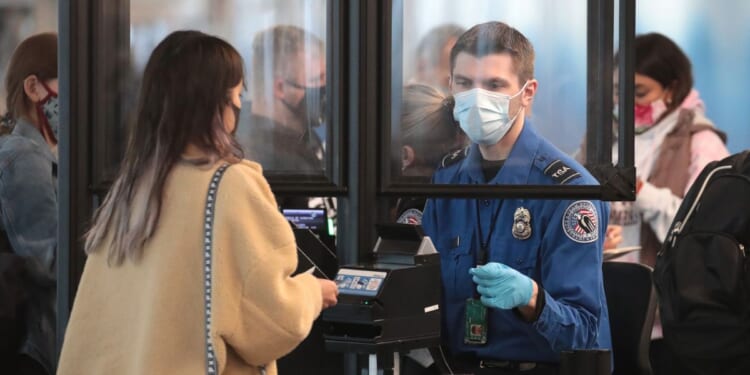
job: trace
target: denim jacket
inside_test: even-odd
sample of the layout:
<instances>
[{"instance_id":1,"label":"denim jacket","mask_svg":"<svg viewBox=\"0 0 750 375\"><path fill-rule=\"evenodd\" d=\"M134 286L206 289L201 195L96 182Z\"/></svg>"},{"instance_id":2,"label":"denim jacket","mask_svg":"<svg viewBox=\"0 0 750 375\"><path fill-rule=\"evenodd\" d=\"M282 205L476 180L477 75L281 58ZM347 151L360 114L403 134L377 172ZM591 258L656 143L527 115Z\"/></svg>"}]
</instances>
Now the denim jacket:
<instances>
[{"instance_id":1,"label":"denim jacket","mask_svg":"<svg viewBox=\"0 0 750 375\"><path fill-rule=\"evenodd\" d=\"M28 288L31 298L27 311L26 337L21 347L21 352L35 359L47 369L48 373L54 373L55 341L55 268L57 245L57 159L39 131L33 125L20 118L11 134L0 137L0 227L7 237L13 252L23 257L28 265L30 277Z\"/></svg>"}]
</instances>

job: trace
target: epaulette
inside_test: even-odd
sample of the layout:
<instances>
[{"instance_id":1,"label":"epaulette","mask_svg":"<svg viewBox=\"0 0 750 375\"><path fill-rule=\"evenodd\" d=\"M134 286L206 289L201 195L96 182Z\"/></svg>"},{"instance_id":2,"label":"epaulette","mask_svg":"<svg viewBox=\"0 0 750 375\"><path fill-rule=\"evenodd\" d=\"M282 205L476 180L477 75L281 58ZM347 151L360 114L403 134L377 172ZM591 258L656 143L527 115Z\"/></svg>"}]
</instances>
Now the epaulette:
<instances>
[{"instance_id":1,"label":"epaulette","mask_svg":"<svg viewBox=\"0 0 750 375\"><path fill-rule=\"evenodd\" d=\"M449 153L444 156L441 161L440 168L444 168L452 165L464 159L468 155L469 147L464 148L456 150Z\"/></svg>"},{"instance_id":2,"label":"epaulette","mask_svg":"<svg viewBox=\"0 0 750 375\"><path fill-rule=\"evenodd\" d=\"M565 164L560 159L555 160L546 167L543 172L546 175L550 177L556 182L561 185L566 183L576 178L581 176L579 172Z\"/></svg>"}]
</instances>

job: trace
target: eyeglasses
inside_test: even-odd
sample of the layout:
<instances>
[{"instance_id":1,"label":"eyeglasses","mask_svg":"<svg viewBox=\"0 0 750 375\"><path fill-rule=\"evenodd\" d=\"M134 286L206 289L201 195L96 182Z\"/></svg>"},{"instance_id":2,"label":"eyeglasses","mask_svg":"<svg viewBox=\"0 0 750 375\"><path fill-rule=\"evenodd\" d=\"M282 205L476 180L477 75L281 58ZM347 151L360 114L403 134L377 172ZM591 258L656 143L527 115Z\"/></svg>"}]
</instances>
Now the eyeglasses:
<instances>
[{"instance_id":1,"label":"eyeglasses","mask_svg":"<svg viewBox=\"0 0 750 375\"><path fill-rule=\"evenodd\" d=\"M286 83L295 88L303 90L307 89L308 87L304 85L300 84L288 79L285 79L285 83Z\"/></svg>"},{"instance_id":2,"label":"eyeglasses","mask_svg":"<svg viewBox=\"0 0 750 375\"><path fill-rule=\"evenodd\" d=\"M317 88L325 86L319 83L310 85L306 85L295 82L289 79L285 79L284 82L295 88L303 90Z\"/></svg>"}]
</instances>

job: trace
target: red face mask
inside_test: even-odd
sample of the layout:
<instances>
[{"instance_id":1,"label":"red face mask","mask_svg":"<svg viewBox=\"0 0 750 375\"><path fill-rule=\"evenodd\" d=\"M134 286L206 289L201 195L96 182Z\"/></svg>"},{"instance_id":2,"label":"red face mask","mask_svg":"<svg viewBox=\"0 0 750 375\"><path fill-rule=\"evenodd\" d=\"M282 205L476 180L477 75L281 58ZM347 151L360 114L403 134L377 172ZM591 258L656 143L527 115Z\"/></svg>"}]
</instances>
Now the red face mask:
<instances>
[{"instance_id":1,"label":"red face mask","mask_svg":"<svg viewBox=\"0 0 750 375\"><path fill-rule=\"evenodd\" d=\"M667 108L663 100L659 99L647 105L635 104L635 128L648 127L653 126L655 121L660 118Z\"/></svg>"}]
</instances>

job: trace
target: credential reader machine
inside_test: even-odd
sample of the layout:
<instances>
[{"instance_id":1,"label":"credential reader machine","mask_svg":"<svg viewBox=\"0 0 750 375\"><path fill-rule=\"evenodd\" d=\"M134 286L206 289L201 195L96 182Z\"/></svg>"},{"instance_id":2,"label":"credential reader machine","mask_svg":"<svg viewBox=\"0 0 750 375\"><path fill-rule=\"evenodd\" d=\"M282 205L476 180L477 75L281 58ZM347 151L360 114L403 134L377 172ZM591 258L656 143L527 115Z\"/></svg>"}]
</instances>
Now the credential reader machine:
<instances>
[{"instance_id":1,"label":"credential reader machine","mask_svg":"<svg viewBox=\"0 0 750 375\"><path fill-rule=\"evenodd\" d=\"M420 227L406 224L377 225L378 239L374 248L372 261L356 265L342 266L335 277L339 290L338 305L323 311L323 319L328 325L325 336L326 349L330 351L362 353L370 354L370 374L376 374L378 356L385 356L387 364L392 357L394 364L394 373L398 373L398 353L417 348L437 347L440 343L440 310L439 305L441 293L440 258L429 237L425 237Z\"/></svg>"}]
</instances>

